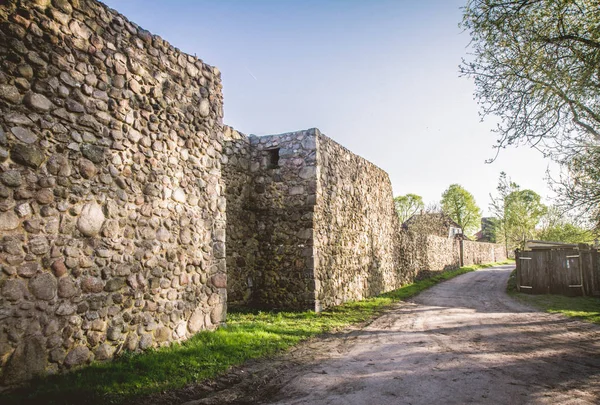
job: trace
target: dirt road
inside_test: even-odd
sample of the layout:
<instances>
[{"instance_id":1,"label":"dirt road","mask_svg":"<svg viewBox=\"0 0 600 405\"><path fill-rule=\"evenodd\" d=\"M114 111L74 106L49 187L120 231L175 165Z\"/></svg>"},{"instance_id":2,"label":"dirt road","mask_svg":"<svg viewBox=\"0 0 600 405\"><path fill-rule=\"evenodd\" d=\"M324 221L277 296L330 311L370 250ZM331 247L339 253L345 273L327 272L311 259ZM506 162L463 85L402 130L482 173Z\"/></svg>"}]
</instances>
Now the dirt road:
<instances>
[{"instance_id":1,"label":"dirt road","mask_svg":"<svg viewBox=\"0 0 600 405\"><path fill-rule=\"evenodd\" d=\"M438 285L421 294L411 302L401 304L364 328L341 336L312 342L299 349L286 360L272 365L270 376L259 378L260 371L249 371L255 378L245 388L222 393L190 404L228 403L325 404L478 404L600 404L600 328L560 316L538 312L516 302L504 293L511 266L502 266L469 273Z\"/></svg>"}]
</instances>

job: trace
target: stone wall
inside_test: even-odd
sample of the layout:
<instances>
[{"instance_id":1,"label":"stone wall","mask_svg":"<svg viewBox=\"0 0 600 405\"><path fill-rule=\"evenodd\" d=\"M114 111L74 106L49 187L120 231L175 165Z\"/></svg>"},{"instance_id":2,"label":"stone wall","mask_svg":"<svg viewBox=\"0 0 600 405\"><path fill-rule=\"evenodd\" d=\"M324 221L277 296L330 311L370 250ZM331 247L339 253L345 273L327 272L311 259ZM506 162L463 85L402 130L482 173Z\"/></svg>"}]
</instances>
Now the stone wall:
<instances>
[{"instance_id":1,"label":"stone wall","mask_svg":"<svg viewBox=\"0 0 600 405\"><path fill-rule=\"evenodd\" d=\"M219 70L183 53L98 2L87 0L6 0L0 8L0 276L0 360L4 384L23 379L46 370L52 372L91 361L107 359L124 350L136 350L181 340L200 330L213 328L224 320L226 305L225 240L225 198L221 193L222 101Z\"/></svg>"},{"instance_id":2,"label":"stone wall","mask_svg":"<svg viewBox=\"0 0 600 405\"><path fill-rule=\"evenodd\" d=\"M324 135L318 133L317 176L317 201L314 218L315 276L316 309L333 306L347 301L360 299L393 289L400 285L398 276L401 271L396 262L394 239L400 228L399 220L394 208L391 184L387 173L366 160L354 154Z\"/></svg>"},{"instance_id":3,"label":"stone wall","mask_svg":"<svg viewBox=\"0 0 600 405\"><path fill-rule=\"evenodd\" d=\"M223 178L225 183L225 194L227 201L226 210L227 216L226 239L228 282L228 302L234 304L246 304L252 301L252 293L255 282L255 264L258 251L256 212L252 207L254 199L254 186L253 177L250 171L253 155L249 138L230 127L226 126L224 130L224 143L222 161Z\"/></svg>"},{"instance_id":4,"label":"stone wall","mask_svg":"<svg viewBox=\"0 0 600 405\"><path fill-rule=\"evenodd\" d=\"M460 240L452 238L436 236L437 235L427 235L425 244L421 248L423 251L424 258L420 264L421 270L450 270L460 268Z\"/></svg>"},{"instance_id":5,"label":"stone wall","mask_svg":"<svg viewBox=\"0 0 600 405\"><path fill-rule=\"evenodd\" d=\"M486 263L503 261L507 259L505 247L500 244L469 241L463 241L463 265L481 264Z\"/></svg>"},{"instance_id":6,"label":"stone wall","mask_svg":"<svg viewBox=\"0 0 600 405\"><path fill-rule=\"evenodd\" d=\"M259 137L245 135L226 127L223 166L227 200L227 239L228 297L230 303L270 308L321 309L379 294L399 287L431 273L460 267L461 241L432 235L426 235L402 230L394 208L391 184L387 173L314 129L292 133ZM468 264L494 261L498 256L489 244L466 242L466 258Z\"/></svg>"},{"instance_id":7,"label":"stone wall","mask_svg":"<svg viewBox=\"0 0 600 405\"><path fill-rule=\"evenodd\" d=\"M227 209L229 234L227 240L229 267L229 293L234 302L272 308L314 308L313 247L313 216L316 188L316 129L261 137L252 136L248 137L228 128L225 133L231 133L225 147L226 162L223 167L229 205ZM249 172L246 168L246 159L240 159L240 155L249 156Z\"/></svg>"}]
</instances>

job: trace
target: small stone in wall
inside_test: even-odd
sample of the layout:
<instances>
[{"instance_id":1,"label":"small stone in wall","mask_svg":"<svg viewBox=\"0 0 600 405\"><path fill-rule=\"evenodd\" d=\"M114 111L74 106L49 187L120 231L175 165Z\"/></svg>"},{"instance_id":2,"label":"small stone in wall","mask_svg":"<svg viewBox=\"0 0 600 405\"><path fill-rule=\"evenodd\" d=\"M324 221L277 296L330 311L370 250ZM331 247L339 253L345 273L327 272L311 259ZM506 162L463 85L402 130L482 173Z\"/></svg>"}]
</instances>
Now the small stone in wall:
<instances>
[{"instance_id":1,"label":"small stone in wall","mask_svg":"<svg viewBox=\"0 0 600 405\"><path fill-rule=\"evenodd\" d=\"M204 322L205 316L201 309L196 309L190 318L188 322L188 329L191 334L196 333L201 330L204 326Z\"/></svg>"},{"instance_id":2,"label":"small stone in wall","mask_svg":"<svg viewBox=\"0 0 600 405\"><path fill-rule=\"evenodd\" d=\"M17 272L20 277L29 278L30 278L37 274L40 270L40 265L36 262L28 262L30 263L21 264L23 265L19 266Z\"/></svg>"},{"instance_id":3,"label":"small stone in wall","mask_svg":"<svg viewBox=\"0 0 600 405\"><path fill-rule=\"evenodd\" d=\"M157 239L160 241L168 241L170 237L171 236L169 231L166 228L162 227L160 228L159 228L156 234Z\"/></svg>"},{"instance_id":4,"label":"small stone in wall","mask_svg":"<svg viewBox=\"0 0 600 405\"><path fill-rule=\"evenodd\" d=\"M56 277L58 278L66 274L67 270L66 265L65 267L64 259L59 259L61 260L57 260L52 263L51 267Z\"/></svg>"},{"instance_id":5,"label":"small stone in wall","mask_svg":"<svg viewBox=\"0 0 600 405\"><path fill-rule=\"evenodd\" d=\"M116 349L112 346L106 343L103 343L96 349L95 354L95 360L106 360L112 358L114 353Z\"/></svg>"},{"instance_id":6,"label":"small stone in wall","mask_svg":"<svg viewBox=\"0 0 600 405\"><path fill-rule=\"evenodd\" d=\"M20 221L16 213L12 211L8 211L0 214L0 231L7 231L15 229L20 225Z\"/></svg>"},{"instance_id":7,"label":"small stone in wall","mask_svg":"<svg viewBox=\"0 0 600 405\"><path fill-rule=\"evenodd\" d=\"M28 93L24 98L24 103L33 109L38 112L46 112L50 110L53 106L51 102L44 95L35 93Z\"/></svg>"},{"instance_id":8,"label":"small stone in wall","mask_svg":"<svg viewBox=\"0 0 600 405\"><path fill-rule=\"evenodd\" d=\"M148 333L144 334L142 334L140 340L139 345L140 349L144 350L148 348L152 345L153 339L152 340L152 335Z\"/></svg>"},{"instance_id":9,"label":"small stone in wall","mask_svg":"<svg viewBox=\"0 0 600 405\"><path fill-rule=\"evenodd\" d=\"M49 300L53 299L56 295L57 291L57 280L52 274L48 273L42 273L32 278L29 282L29 289L36 298L43 300Z\"/></svg>"},{"instance_id":10,"label":"small stone in wall","mask_svg":"<svg viewBox=\"0 0 600 405\"><path fill-rule=\"evenodd\" d=\"M173 191L171 198L176 201L181 203L185 203L186 201L186 196L185 192L182 188L178 188Z\"/></svg>"},{"instance_id":11,"label":"small stone in wall","mask_svg":"<svg viewBox=\"0 0 600 405\"><path fill-rule=\"evenodd\" d=\"M44 160L44 153L38 148L34 146L30 145L15 144L11 150L11 158L17 163L34 168L39 168L42 164Z\"/></svg>"},{"instance_id":12,"label":"small stone in wall","mask_svg":"<svg viewBox=\"0 0 600 405\"><path fill-rule=\"evenodd\" d=\"M301 195L305 193L305 190L303 186L295 186L291 188L289 192L290 195Z\"/></svg>"},{"instance_id":13,"label":"small stone in wall","mask_svg":"<svg viewBox=\"0 0 600 405\"><path fill-rule=\"evenodd\" d=\"M38 191L35 196L36 200L39 204L44 205L51 204L54 200L54 195L51 189L43 189L39 191Z\"/></svg>"},{"instance_id":14,"label":"small stone in wall","mask_svg":"<svg viewBox=\"0 0 600 405\"><path fill-rule=\"evenodd\" d=\"M210 104L208 99L203 99L200 101L199 108L199 112L202 117L206 117L209 116L210 112Z\"/></svg>"},{"instance_id":15,"label":"small stone in wall","mask_svg":"<svg viewBox=\"0 0 600 405\"><path fill-rule=\"evenodd\" d=\"M15 104L20 103L22 99L22 97L17 88L14 86L6 84L2 84L1 86L0 84L0 98Z\"/></svg>"},{"instance_id":16,"label":"small stone in wall","mask_svg":"<svg viewBox=\"0 0 600 405\"><path fill-rule=\"evenodd\" d=\"M9 187L19 187L22 183L22 178L20 172L19 172L15 170L8 170L0 174L0 181L4 184Z\"/></svg>"},{"instance_id":17,"label":"small stone in wall","mask_svg":"<svg viewBox=\"0 0 600 405\"><path fill-rule=\"evenodd\" d=\"M104 288L104 283L99 279L94 277L88 276L83 279L81 285L83 291L89 293L96 293L101 292Z\"/></svg>"},{"instance_id":18,"label":"small stone in wall","mask_svg":"<svg viewBox=\"0 0 600 405\"><path fill-rule=\"evenodd\" d=\"M25 285L23 280L17 279L7 279L4 283L2 290L2 296L6 299L10 301L16 301L20 300L23 296L25 291Z\"/></svg>"},{"instance_id":19,"label":"small stone in wall","mask_svg":"<svg viewBox=\"0 0 600 405\"><path fill-rule=\"evenodd\" d=\"M227 286L227 277L224 273L219 273L211 277L212 285L218 288L226 288Z\"/></svg>"},{"instance_id":20,"label":"small stone in wall","mask_svg":"<svg viewBox=\"0 0 600 405\"><path fill-rule=\"evenodd\" d=\"M77 223L77 227L81 233L85 236L93 236L99 233L101 229L105 219L105 217L101 206L94 202L85 205L81 212Z\"/></svg>"},{"instance_id":21,"label":"small stone in wall","mask_svg":"<svg viewBox=\"0 0 600 405\"><path fill-rule=\"evenodd\" d=\"M105 152L104 148L93 145L85 144L81 146L81 151L84 156L88 159L94 163L102 163L104 160L104 152Z\"/></svg>"},{"instance_id":22,"label":"small stone in wall","mask_svg":"<svg viewBox=\"0 0 600 405\"><path fill-rule=\"evenodd\" d=\"M64 364L68 367L72 367L76 366L81 365L87 362L90 356L90 350L85 346L77 346L68 353L64 360Z\"/></svg>"},{"instance_id":23,"label":"small stone in wall","mask_svg":"<svg viewBox=\"0 0 600 405\"><path fill-rule=\"evenodd\" d=\"M21 127L15 127L11 128L11 133L20 141L27 144L32 144L36 142L38 138L37 135L30 131L29 129Z\"/></svg>"},{"instance_id":24,"label":"small stone in wall","mask_svg":"<svg viewBox=\"0 0 600 405\"><path fill-rule=\"evenodd\" d=\"M82 157L79 161L79 172L83 178L88 179L89 179L95 176L97 172L97 169L93 162L87 159L83 158Z\"/></svg>"}]
</instances>

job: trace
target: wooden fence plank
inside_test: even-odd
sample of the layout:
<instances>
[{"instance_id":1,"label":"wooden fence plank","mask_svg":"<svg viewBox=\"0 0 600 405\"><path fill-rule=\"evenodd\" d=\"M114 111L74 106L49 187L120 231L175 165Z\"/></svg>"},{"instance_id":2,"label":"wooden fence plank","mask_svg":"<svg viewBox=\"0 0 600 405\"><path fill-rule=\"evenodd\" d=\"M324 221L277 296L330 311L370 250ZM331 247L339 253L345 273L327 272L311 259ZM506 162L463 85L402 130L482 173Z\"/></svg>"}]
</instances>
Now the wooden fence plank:
<instances>
[{"instance_id":1,"label":"wooden fence plank","mask_svg":"<svg viewBox=\"0 0 600 405\"><path fill-rule=\"evenodd\" d=\"M585 295L600 295L600 263L598 259L599 251L581 243L577 248L558 248L538 249L515 252L517 275L517 289L522 292L534 294L559 294L568 296Z\"/></svg>"}]
</instances>

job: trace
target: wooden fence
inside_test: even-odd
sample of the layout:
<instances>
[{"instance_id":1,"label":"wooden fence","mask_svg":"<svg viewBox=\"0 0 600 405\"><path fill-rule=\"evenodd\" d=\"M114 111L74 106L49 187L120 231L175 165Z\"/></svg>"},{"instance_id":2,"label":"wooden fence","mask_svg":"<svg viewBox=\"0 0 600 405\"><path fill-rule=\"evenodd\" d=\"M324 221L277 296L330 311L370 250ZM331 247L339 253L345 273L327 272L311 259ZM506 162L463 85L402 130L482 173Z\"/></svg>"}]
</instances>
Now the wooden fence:
<instances>
[{"instance_id":1,"label":"wooden fence","mask_svg":"<svg viewBox=\"0 0 600 405\"><path fill-rule=\"evenodd\" d=\"M584 296L600 295L600 272L598 266L598 250L584 244L580 244L576 247L562 248L546 248L515 252L517 275L517 288L520 292L534 294L559 294L569 296L585 295Z\"/></svg>"}]
</instances>

